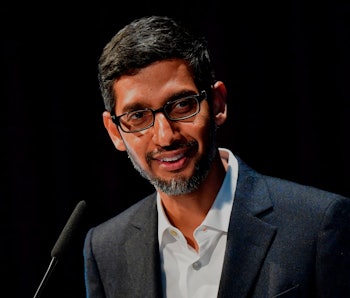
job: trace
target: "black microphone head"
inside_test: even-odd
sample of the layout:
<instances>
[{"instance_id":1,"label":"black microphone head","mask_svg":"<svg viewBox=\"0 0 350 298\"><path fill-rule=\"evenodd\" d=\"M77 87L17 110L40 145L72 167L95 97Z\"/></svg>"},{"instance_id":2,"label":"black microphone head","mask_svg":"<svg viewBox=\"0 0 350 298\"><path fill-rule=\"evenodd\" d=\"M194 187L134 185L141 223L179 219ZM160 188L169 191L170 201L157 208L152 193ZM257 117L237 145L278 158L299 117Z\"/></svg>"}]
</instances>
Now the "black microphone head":
<instances>
[{"instance_id":1,"label":"black microphone head","mask_svg":"<svg viewBox=\"0 0 350 298\"><path fill-rule=\"evenodd\" d=\"M86 202L82 199L76 206L72 213L63 229L52 250L51 251L51 258L58 258L64 254L77 231L80 228L83 217L85 213L86 207Z\"/></svg>"}]
</instances>

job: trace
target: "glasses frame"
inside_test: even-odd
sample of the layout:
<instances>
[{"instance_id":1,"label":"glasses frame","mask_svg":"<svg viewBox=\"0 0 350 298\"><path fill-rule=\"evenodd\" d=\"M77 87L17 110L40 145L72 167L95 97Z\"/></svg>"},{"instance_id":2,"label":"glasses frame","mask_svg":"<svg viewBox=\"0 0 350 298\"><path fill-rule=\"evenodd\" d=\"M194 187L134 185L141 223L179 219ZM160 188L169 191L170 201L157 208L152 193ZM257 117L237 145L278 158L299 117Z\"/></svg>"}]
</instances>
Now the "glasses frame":
<instances>
[{"instance_id":1,"label":"glasses frame","mask_svg":"<svg viewBox=\"0 0 350 298\"><path fill-rule=\"evenodd\" d=\"M163 106L158 109L154 110L155 109L147 108L138 110L135 111L146 111L151 111L153 116L153 120L150 124L145 127L141 129L131 130L124 130L120 122L120 118L124 116L130 112L128 112L122 114L118 116L114 114L111 115L112 120L123 132L128 133L133 133L145 130L153 126L155 122L155 115L160 112L164 113L163 114L168 120L173 121L179 121L187 119L192 117L196 115L200 112L200 103L205 99L207 99L207 94L205 90L203 90L198 94L196 94L187 96L166 102ZM175 102L175 101L187 99L188 98L193 98L197 101L198 107L197 111L194 113L187 116L178 118L174 118L170 117L166 111L166 106ZM132 111L131 112L136 112Z\"/></svg>"}]
</instances>

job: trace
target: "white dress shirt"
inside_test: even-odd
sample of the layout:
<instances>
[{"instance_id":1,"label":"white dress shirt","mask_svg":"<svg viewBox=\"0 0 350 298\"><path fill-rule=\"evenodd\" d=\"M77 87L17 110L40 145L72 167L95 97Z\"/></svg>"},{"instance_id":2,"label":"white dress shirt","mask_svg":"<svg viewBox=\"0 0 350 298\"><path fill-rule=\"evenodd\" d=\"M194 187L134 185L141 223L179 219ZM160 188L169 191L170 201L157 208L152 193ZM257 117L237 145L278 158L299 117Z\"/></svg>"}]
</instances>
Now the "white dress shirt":
<instances>
[{"instance_id":1,"label":"white dress shirt","mask_svg":"<svg viewBox=\"0 0 350 298\"><path fill-rule=\"evenodd\" d=\"M220 156L227 161L228 167L225 178L217 196L210 210L200 226L195 229L194 236L198 244L199 248L198 252L189 245L180 230L170 224L162 206L160 196L157 196L158 220L158 236L159 240L162 272L162 281L164 297L171 298L212 298L217 297L225 252L228 228L237 180L238 172L238 163L232 152L223 148L219 148Z\"/></svg>"}]
</instances>

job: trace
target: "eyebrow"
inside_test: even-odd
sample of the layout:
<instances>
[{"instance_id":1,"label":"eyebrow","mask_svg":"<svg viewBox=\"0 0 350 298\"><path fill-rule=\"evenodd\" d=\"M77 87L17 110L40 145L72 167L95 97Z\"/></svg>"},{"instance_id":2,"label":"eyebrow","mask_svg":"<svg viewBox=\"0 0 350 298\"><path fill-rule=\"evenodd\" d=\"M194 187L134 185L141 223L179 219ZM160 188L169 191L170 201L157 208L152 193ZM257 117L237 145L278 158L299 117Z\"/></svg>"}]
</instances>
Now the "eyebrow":
<instances>
[{"instance_id":1,"label":"eyebrow","mask_svg":"<svg viewBox=\"0 0 350 298\"><path fill-rule=\"evenodd\" d=\"M124 106L122 111L120 115L123 114L133 111L147 109L155 109L148 106L146 106L139 102L134 102L136 103L131 103ZM167 103L168 102L181 98L189 96L198 94L198 93L192 90L182 90L182 91L175 93L169 97L164 102L160 107Z\"/></svg>"}]
</instances>

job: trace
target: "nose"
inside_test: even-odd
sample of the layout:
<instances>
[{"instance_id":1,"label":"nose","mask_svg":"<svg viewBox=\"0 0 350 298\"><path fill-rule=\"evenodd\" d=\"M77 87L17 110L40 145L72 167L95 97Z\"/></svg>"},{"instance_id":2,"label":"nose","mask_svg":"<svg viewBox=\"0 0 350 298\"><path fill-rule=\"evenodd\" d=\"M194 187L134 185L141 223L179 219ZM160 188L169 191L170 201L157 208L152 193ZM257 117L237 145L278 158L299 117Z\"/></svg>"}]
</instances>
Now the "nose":
<instances>
[{"instance_id":1,"label":"nose","mask_svg":"<svg viewBox=\"0 0 350 298\"><path fill-rule=\"evenodd\" d=\"M155 115L154 126L152 127L153 131L152 141L157 145L163 147L168 146L172 144L176 136L175 135L174 124L175 123L170 120L169 121L163 113L158 113Z\"/></svg>"}]
</instances>

